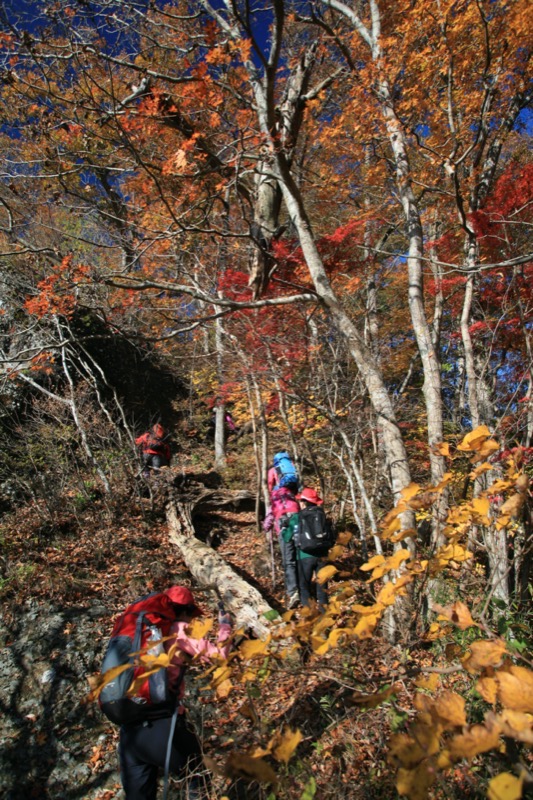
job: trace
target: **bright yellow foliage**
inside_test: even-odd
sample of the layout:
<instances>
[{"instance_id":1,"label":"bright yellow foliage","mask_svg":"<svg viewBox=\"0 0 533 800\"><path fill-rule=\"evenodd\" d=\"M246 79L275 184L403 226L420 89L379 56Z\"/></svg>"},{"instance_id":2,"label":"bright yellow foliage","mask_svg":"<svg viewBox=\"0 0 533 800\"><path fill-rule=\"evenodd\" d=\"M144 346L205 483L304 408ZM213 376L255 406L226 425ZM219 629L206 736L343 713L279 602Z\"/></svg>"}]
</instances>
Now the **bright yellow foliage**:
<instances>
[{"instance_id":1,"label":"bright yellow foliage","mask_svg":"<svg viewBox=\"0 0 533 800\"><path fill-rule=\"evenodd\" d=\"M487 796L489 800L520 800L522 793L523 780L514 776L510 773L505 772L500 774L494 778L490 780L488 790Z\"/></svg>"}]
</instances>

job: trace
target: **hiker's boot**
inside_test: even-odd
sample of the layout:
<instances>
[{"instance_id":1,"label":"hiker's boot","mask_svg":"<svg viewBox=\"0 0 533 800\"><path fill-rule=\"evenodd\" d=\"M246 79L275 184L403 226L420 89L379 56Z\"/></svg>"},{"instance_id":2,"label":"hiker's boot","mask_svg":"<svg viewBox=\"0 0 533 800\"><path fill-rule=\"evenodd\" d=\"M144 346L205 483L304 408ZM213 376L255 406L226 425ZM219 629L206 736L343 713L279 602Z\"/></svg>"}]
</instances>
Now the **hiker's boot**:
<instances>
[{"instance_id":1,"label":"hiker's boot","mask_svg":"<svg viewBox=\"0 0 533 800\"><path fill-rule=\"evenodd\" d=\"M295 592L290 595L288 603L288 609L292 609L298 606L300 603L299 592Z\"/></svg>"}]
</instances>

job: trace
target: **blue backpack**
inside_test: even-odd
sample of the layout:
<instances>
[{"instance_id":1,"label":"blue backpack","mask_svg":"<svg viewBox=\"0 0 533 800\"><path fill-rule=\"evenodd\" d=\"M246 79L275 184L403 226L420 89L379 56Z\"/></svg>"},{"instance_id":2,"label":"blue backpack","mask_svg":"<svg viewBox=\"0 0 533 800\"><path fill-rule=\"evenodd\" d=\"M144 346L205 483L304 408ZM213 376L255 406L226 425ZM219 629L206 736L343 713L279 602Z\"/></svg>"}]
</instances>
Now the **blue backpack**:
<instances>
[{"instance_id":1,"label":"blue backpack","mask_svg":"<svg viewBox=\"0 0 533 800\"><path fill-rule=\"evenodd\" d=\"M278 487L285 487L297 491L299 487L299 480L297 472L293 463L289 455L286 451L282 451L275 454L273 460L273 465L276 470L278 478Z\"/></svg>"}]
</instances>

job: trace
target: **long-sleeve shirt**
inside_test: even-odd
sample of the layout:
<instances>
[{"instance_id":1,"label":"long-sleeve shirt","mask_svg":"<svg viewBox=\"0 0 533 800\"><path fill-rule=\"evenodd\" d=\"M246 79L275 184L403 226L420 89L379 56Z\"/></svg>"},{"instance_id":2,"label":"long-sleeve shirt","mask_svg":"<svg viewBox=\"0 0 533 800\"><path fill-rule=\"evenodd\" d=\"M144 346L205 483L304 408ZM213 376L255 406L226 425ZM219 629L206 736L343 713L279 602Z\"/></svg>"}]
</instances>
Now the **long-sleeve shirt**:
<instances>
[{"instance_id":1,"label":"long-sleeve shirt","mask_svg":"<svg viewBox=\"0 0 533 800\"><path fill-rule=\"evenodd\" d=\"M196 639L187 634L189 623L185 621L177 621L172 623L169 633L172 638L165 642L165 648L167 652L173 644L177 644L178 649L174 656L172 665L168 667L168 678L171 689L178 688L178 699L182 699L185 693L184 681L179 679L183 672L183 668L189 661L188 657L192 657L204 664L212 659L227 659L231 646L231 638L232 627L228 624L220 624L216 644L206 638Z\"/></svg>"},{"instance_id":2,"label":"long-sleeve shirt","mask_svg":"<svg viewBox=\"0 0 533 800\"><path fill-rule=\"evenodd\" d=\"M278 484L278 475L277 471L275 467L271 467L267 473L267 480L268 490L270 494Z\"/></svg>"}]
</instances>

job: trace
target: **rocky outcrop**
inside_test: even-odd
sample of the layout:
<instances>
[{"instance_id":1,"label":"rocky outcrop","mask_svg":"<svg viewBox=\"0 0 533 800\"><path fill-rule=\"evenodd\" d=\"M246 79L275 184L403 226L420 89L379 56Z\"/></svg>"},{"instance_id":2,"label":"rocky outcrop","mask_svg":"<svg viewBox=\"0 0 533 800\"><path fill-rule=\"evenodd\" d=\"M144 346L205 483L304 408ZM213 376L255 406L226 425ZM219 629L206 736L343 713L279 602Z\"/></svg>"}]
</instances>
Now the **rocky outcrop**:
<instances>
[{"instance_id":1,"label":"rocky outcrop","mask_svg":"<svg viewBox=\"0 0 533 800\"><path fill-rule=\"evenodd\" d=\"M62 800L69 798L96 798L104 787L117 787L119 782L114 743L117 731L101 714L95 704L84 702L89 690L87 678L99 668L109 626L109 612L99 601L85 607L62 609L48 603L38 603L32 600L20 608L4 614L0 630L0 796L6 800L27 800L31 798Z\"/></svg>"}]
</instances>

